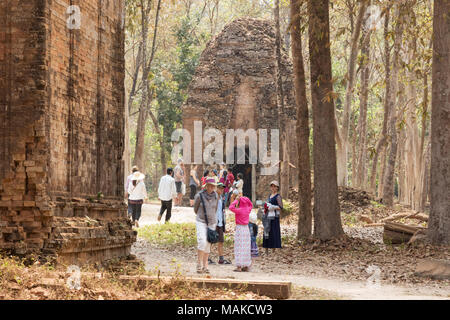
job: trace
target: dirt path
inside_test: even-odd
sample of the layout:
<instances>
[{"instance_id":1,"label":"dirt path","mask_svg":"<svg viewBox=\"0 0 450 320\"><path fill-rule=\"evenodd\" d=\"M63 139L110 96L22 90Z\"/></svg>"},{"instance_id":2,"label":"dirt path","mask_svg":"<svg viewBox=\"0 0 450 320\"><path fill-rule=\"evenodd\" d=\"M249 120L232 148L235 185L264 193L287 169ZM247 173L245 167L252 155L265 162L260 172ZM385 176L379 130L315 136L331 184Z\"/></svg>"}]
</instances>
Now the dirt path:
<instances>
[{"instance_id":1,"label":"dirt path","mask_svg":"<svg viewBox=\"0 0 450 320\"><path fill-rule=\"evenodd\" d=\"M260 280L278 280L291 281L294 286L298 286L328 291L331 295L346 299L449 299L450 294L448 290L420 285L416 285L409 287L382 284L378 287L370 286L365 281L351 281L304 275L288 266L284 267L270 268L270 259L262 259L255 264L250 273L233 272L234 265L210 265L211 277L225 279ZM178 271L184 275L198 277L196 271L196 258L195 248L178 251L158 248L153 246L143 239L139 239L133 247L132 251L137 257L145 262L146 269L150 271L158 271L162 274L170 274ZM191 208L178 207L174 210L171 221L172 223L195 222L195 215ZM156 223L159 210L159 205L144 205L142 218L140 222L141 226Z\"/></svg>"},{"instance_id":2,"label":"dirt path","mask_svg":"<svg viewBox=\"0 0 450 320\"><path fill-rule=\"evenodd\" d=\"M139 223L141 227L147 225L161 223L157 221L157 217L159 213L160 209L160 204L155 202L143 205L141 217ZM180 223L195 222L195 214L192 208L188 207L172 207L172 213L170 221L172 223ZM165 213L161 221L164 223Z\"/></svg>"}]
</instances>

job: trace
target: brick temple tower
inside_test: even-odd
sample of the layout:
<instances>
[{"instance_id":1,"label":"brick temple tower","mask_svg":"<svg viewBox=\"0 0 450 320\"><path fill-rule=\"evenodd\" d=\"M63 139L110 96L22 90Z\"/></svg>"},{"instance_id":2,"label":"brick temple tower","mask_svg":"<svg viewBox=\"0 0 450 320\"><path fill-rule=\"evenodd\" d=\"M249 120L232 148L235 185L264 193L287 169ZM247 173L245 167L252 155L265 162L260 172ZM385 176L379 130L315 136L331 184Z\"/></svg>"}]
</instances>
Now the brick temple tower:
<instances>
[{"instance_id":1,"label":"brick temple tower","mask_svg":"<svg viewBox=\"0 0 450 320\"><path fill-rule=\"evenodd\" d=\"M282 50L282 76L284 95L284 113L286 120L280 123L278 100L276 85L276 46L275 27L272 21L249 18L240 18L231 22L214 38L209 42L203 52L188 90L188 98L182 109L183 128L191 133L190 147L194 149L194 124L201 121L203 128L217 128L225 138L227 129L239 130L280 129L280 125L286 128L289 139L288 151L293 163L290 180L296 179L297 175L295 166L297 157L296 131L296 107L295 103L292 70L292 64L286 52ZM245 158L240 163L235 149L232 167L234 175L240 172L244 177L244 195L253 200L266 200L269 191L269 182L279 178L279 173L272 175L261 175L263 165L259 162L252 165L248 160L251 143L247 137L245 144ZM200 177L207 166L199 160L196 164L203 164L198 173ZM195 161L193 150L191 150L191 163Z\"/></svg>"},{"instance_id":2,"label":"brick temple tower","mask_svg":"<svg viewBox=\"0 0 450 320\"><path fill-rule=\"evenodd\" d=\"M57 255L60 262L81 263L128 255L136 235L127 219L123 192L124 163L123 159L124 135L124 0L1 0L0 5L0 249L6 249L18 254L33 252Z\"/></svg>"}]
</instances>

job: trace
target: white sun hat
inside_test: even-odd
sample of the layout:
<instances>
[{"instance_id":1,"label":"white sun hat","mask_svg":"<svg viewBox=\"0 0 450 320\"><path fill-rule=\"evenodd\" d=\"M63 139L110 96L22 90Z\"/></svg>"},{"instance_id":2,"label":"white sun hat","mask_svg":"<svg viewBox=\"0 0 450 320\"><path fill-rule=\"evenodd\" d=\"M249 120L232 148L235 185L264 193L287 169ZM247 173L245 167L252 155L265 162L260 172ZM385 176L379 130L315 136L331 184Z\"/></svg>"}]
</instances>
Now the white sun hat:
<instances>
[{"instance_id":1,"label":"white sun hat","mask_svg":"<svg viewBox=\"0 0 450 320\"><path fill-rule=\"evenodd\" d=\"M278 187L280 187L278 181L276 180L274 180L270 182L270 185L274 185Z\"/></svg>"},{"instance_id":2,"label":"white sun hat","mask_svg":"<svg viewBox=\"0 0 450 320\"><path fill-rule=\"evenodd\" d=\"M134 172L132 176L132 180L136 180L138 181L143 180L145 179L145 175L138 171L136 172Z\"/></svg>"}]
</instances>

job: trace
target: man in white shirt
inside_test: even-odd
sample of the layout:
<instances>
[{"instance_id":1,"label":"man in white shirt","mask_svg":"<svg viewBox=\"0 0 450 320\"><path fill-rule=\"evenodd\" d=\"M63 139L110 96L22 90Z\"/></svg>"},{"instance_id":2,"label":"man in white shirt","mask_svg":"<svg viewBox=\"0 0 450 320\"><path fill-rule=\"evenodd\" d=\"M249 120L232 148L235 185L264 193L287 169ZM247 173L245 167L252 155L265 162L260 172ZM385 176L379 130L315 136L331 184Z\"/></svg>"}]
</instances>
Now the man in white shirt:
<instances>
[{"instance_id":1,"label":"man in white shirt","mask_svg":"<svg viewBox=\"0 0 450 320\"><path fill-rule=\"evenodd\" d=\"M125 198L129 199L129 195L128 191L130 184L132 181L133 175L134 173L139 171L138 167L137 166L133 166L132 169L132 173L128 176L124 187L125 193ZM128 214L130 218L132 214L132 209L130 204L128 202Z\"/></svg>"},{"instance_id":2,"label":"man in white shirt","mask_svg":"<svg viewBox=\"0 0 450 320\"><path fill-rule=\"evenodd\" d=\"M165 218L165 222L168 223L171 217L172 204L172 200L177 194L175 183L175 179L173 177L173 171L172 167L167 169L167 174L161 178L158 190L158 198L161 202L161 207L160 212L158 216L158 221L160 221L165 211L167 210L166 216Z\"/></svg>"}]
</instances>

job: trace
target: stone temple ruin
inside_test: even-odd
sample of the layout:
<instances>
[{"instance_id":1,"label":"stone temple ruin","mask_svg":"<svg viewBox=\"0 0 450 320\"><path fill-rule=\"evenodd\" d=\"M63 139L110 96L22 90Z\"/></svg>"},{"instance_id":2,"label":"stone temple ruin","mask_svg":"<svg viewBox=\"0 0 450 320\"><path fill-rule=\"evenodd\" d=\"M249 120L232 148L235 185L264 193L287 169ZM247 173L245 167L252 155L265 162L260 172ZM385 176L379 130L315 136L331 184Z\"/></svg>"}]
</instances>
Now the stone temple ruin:
<instances>
[{"instance_id":1,"label":"stone temple ruin","mask_svg":"<svg viewBox=\"0 0 450 320\"><path fill-rule=\"evenodd\" d=\"M242 18L234 21L227 25L222 32L210 41L202 55L189 89L187 101L183 107L183 128L188 130L191 135L191 162L194 163L194 121L201 121L203 128L217 128L223 133L225 146L225 129L269 129L279 129L280 125L279 121L276 82L276 61L275 28L272 22L258 19ZM284 94L285 114L289 120L281 125L285 126L289 139L289 149L290 159L296 159L297 150L295 130L296 124L296 111L292 78L292 65L284 50L282 56L282 74ZM254 201L258 199L265 199L269 190L268 184L271 180L279 179L279 173L272 176L260 175L262 166L260 162L256 164L250 164L247 156L244 164L237 164L236 152L234 152L235 161L233 171L235 175L239 172L244 173L244 194ZM249 140L246 138L246 153L248 157ZM201 177L205 165L198 172ZM290 175L296 176L295 172Z\"/></svg>"},{"instance_id":2,"label":"stone temple ruin","mask_svg":"<svg viewBox=\"0 0 450 320\"><path fill-rule=\"evenodd\" d=\"M0 5L0 247L19 255L33 252L57 256L62 263L80 263L96 261L128 255L136 235L127 219L123 193L124 95L124 38L123 19L124 1L108 0L1 0ZM81 26L70 28L70 5L78 6L81 16Z\"/></svg>"}]
</instances>

